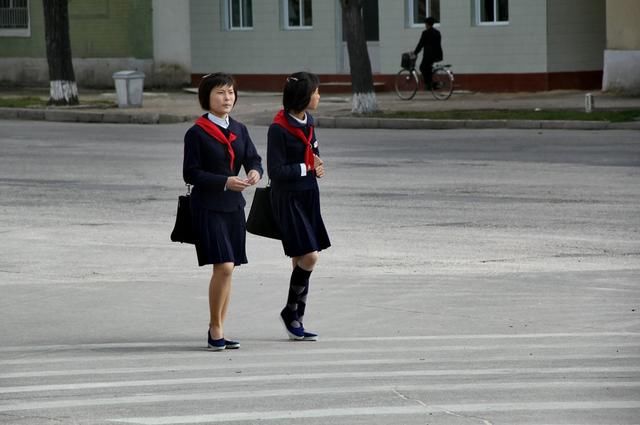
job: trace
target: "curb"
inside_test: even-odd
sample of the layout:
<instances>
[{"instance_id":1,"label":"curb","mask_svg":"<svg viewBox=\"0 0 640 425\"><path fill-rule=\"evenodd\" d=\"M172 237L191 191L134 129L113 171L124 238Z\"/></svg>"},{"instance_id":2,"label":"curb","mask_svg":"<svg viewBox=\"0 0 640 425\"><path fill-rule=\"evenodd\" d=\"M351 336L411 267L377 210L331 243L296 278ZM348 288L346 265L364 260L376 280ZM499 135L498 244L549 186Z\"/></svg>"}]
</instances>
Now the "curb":
<instances>
[{"instance_id":1,"label":"curb","mask_svg":"<svg viewBox=\"0 0 640 425\"><path fill-rule=\"evenodd\" d=\"M39 109L21 108L0 108L0 119L15 120L36 120L58 122L101 123L128 124L164 124L177 123L195 120L198 116L169 114L145 112L129 112L125 113L108 111L102 112L70 110Z\"/></svg>"},{"instance_id":2,"label":"curb","mask_svg":"<svg viewBox=\"0 0 640 425\"><path fill-rule=\"evenodd\" d=\"M602 121L561 121L539 120L441 120L419 119L378 118L360 117L339 117L321 116L316 118L319 127L332 128L393 129L520 129L549 129L572 130L604 130L615 129L640 130L640 122L613 123Z\"/></svg>"},{"instance_id":3,"label":"curb","mask_svg":"<svg viewBox=\"0 0 640 425\"><path fill-rule=\"evenodd\" d=\"M611 129L628 130L640 130L640 122L613 123L600 121L548 121L526 120L443 120L384 118L337 116L319 116L315 118L320 128L378 129L427 129L434 130L457 129L531 129L564 130L607 130ZM169 124L194 121L199 115L185 115L130 111L124 112L115 112L107 111L103 112L72 110L17 108L0 108L0 119L11 120L34 120L58 122L99 123L128 124ZM267 126L271 123L270 119L257 118L253 120L249 119L254 125L263 125Z\"/></svg>"}]
</instances>

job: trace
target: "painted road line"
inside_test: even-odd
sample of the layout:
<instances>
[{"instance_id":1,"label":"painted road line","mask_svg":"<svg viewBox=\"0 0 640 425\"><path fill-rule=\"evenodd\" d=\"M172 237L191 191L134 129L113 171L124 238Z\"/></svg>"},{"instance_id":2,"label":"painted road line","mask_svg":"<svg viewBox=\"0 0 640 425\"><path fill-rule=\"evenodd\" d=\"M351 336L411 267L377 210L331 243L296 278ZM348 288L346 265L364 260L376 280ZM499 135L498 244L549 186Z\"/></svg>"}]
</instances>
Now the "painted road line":
<instances>
[{"instance_id":1,"label":"painted road line","mask_svg":"<svg viewBox=\"0 0 640 425\"><path fill-rule=\"evenodd\" d=\"M567 389L571 390L592 389L612 389L616 388L627 389L640 388L640 381L617 382L613 381L571 381L563 380L542 382L536 381L523 381L512 383L481 383L404 385L394 385L339 386L268 390L214 392L164 395L160 394L123 396L86 399L75 398L52 401L34 401L26 402L14 400L0 405L0 412L4 412L66 408L128 405L133 404L152 404L176 402L225 400L234 399L254 399L273 397L293 397L350 394L421 391L436 392L469 391L492 391L542 389Z\"/></svg>"},{"instance_id":2,"label":"painted road line","mask_svg":"<svg viewBox=\"0 0 640 425\"><path fill-rule=\"evenodd\" d=\"M565 332L561 333L538 333L516 334L471 334L411 336L388 336L366 337L323 337L322 341L333 342L391 341L428 341L461 340L506 339L572 338L613 337L640 337L640 332ZM180 347L200 345L200 341L184 341L180 342L172 341L164 342L127 343L71 344L65 344L34 346L18 346L0 347L0 352L13 352L75 350L116 349L171 347Z\"/></svg>"},{"instance_id":3,"label":"painted road line","mask_svg":"<svg viewBox=\"0 0 640 425\"><path fill-rule=\"evenodd\" d=\"M314 367L369 366L428 364L477 363L508 362L527 362L568 361L609 360L613 361L626 360L640 360L640 355L623 354L607 355L541 355L532 356L506 356L500 355L496 356L476 357L472 359L431 359L427 358L379 359L325 360L287 361L244 363L231 363L213 364L209 363L155 367L71 369L72 370L47 370L7 373L0 373L0 379L37 378L64 376L83 376L154 373L225 370L248 369L294 368L299 365L308 368Z\"/></svg>"},{"instance_id":4,"label":"painted road line","mask_svg":"<svg viewBox=\"0 0 640 425\"><path fill-rule=\"evenodd\" d=\"M0 387L0 394L35 392L63 391L67 390L78 391L105 388L115 388L157 386L230 383L292 381L299 380L348 379L360 379L383 378L387 379L407 377L446 376L483 376L494 375L501 376L505 375L534 374L538 375L586 373L590 374L603 373L640 373L640 367L572 367L532 368L508 368L431 370L340 372L322 373L288 374L194 378L161 379L82 383L39 385Z\"/></svg>"},{"instance_id":5,"label":"painted road line","mask_svg":"<svg viewBox=\"0 0 640 425\"><path fill-rule=\"evenodd\" d=\"M518 349L526 350L565 349L583 349L608 347L615 348L635 348L640 347L640 343L595 341L591 343L573 343L561 342L548 344L534 343L518 344L510 341L505 347L496 344L482 345L415 346L386 347L380 348L364 346L360 348L316 348L321 347L319 343L312 348L309 344L292 343L287 341L287 349L267 350L254 351L250 344L243 341L243 349L233 353L233 357L254 357L258 355L263 358L271 356L290 356L302 353L306 356L323 355L390 353L420 353L458 351L475 351L508 350L512 351ZM198 359L210 358L211 353L204 348L195 352L192 347L185 347L185 352L176 353L158 352L154 351L143 354L133 354L125 353L114 355L83 355L60 357L43 357L0 360L0 366L6 366L53 363L103 362L109 361L140 360L147 361L177 359L187 361Z\"/></svg>"},{"instance_id":6,"label":"painted road line","mask_svg":"<svg viewBox=\"0 0 640 425\"><path fill-rule=\"evenodd\" d=\"M433 413L474 413L528 411L588 410L617 409L640 409L640 401L575 401L570 402L489 403L469 404L454 404L430 406L426 405L410 406L382 406L284 411L239 412L204 415L128 418L110 419L110 422L125 423L143 425L168 425L247 421L283 420L338 417L394 415L417 415Z\"/></svg>"}]
</instances>

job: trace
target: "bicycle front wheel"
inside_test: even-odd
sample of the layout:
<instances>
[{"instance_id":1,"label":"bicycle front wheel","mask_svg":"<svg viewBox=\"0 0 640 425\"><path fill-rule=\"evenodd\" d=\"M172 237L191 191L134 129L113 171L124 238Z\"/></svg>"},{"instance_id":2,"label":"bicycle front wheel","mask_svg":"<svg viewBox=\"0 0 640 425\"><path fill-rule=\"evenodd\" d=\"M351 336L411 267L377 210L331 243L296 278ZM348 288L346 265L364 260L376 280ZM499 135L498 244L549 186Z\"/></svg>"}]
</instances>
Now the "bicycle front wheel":
<instances>
[{"instance_id":1,"label":"bicycle front wheel","mask_svg":"<svg viewBox=\"0 0 640 425\"><path fill-rule=\"evenodd\" d=\"M396 93L401 99L408 100L412 99L415 95L418 89L419 84L417 76L415 72L410 71L406 69L402 69L404 70L399 71L395 79L395 89Z\"/></svg>"},{"instance_id":2,"label":"bicycle front wheel","mask_svg":"<svg viewBox=\"0 0 640 425\"><path fill-rule=\"evenodd\" d=\"M448 69L442 68L437 68L433 71L431 91L434 97L438 100L444 100L448 99L451 95L453 91L453 82L454 80L453 75Z\"/></svg>"}]
</instances>

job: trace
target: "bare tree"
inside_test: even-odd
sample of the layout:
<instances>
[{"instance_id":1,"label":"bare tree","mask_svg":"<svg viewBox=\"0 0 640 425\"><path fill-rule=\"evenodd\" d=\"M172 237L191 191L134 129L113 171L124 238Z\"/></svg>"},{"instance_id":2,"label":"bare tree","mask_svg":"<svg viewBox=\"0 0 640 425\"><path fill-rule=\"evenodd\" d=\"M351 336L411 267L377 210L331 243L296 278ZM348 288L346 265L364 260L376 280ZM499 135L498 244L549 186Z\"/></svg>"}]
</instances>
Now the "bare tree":
<instances>
[{"instance_id":1,"label":"bare tree","mask_svg":"<svg viewBox=\"0 0 640 425\"><path fill-rule=\"evenodd\" d=\"M68 0L43 0L46 48L50 85L50 96L48 104L61 105L73 105L78 104L78 92L73 68L69 30L68 7Z\"/></svg>"},{"instance_id":2,"label":"bare tree","mask_svg":"<svg viewBox=\"0 0 640 425\"><path fill-rule=\"evenodd\" d=\"M367 48L364 24L362 13L364 0L341 0L345 35L348 49L353 98L352 101L352 112L359 113L369 113L377 110L377 102L374 88L372 72L370 60Z\"/></svg>"}]
</instances>

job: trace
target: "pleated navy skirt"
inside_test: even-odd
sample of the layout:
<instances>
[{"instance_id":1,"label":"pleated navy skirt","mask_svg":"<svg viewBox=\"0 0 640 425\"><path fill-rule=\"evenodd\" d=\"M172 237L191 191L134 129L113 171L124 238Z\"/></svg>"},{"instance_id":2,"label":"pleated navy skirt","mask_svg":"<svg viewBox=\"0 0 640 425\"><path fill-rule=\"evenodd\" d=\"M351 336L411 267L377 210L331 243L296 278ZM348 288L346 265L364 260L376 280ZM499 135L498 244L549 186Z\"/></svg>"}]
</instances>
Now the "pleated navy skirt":
<instances>
[{"instance_id":1,"label":"pleated navy skirt","mask_svg":"<svg viewBox=\"0 0 640 425\"><path fill-rule=\"evenodd\" d=\"M282 236L282 243L285 254L290 257L297 257L315 251L320 251L331 246L329 238L321 215L319 193L318 189L295 191L278 190L273 187L271 193L274 216L281 230Z\"/></svg>"},{"instance_id":2,"label":"pleated navy skirt","mask_svg":"<svg viewBox=\"0 0 640 425\"><path fill-rule=\"evenodd\" d=\"M192 208L192 215L194 227L198 239L195 245L199 266L231 262L237 266L247 263L246 250L246 222L244 208L231 212L222 212L209 210L205 208Z\"/></svg>"}]
</instances>

